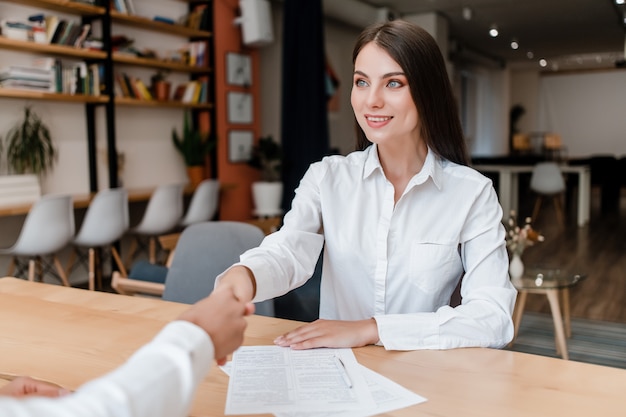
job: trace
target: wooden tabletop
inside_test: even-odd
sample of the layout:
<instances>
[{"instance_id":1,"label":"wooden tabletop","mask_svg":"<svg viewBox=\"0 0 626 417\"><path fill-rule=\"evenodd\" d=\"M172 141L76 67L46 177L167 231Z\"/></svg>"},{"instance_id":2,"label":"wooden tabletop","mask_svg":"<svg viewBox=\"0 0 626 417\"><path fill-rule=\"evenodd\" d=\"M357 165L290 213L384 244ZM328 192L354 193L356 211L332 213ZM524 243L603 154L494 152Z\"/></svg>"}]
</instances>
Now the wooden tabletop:
<instances>
[{"instance_id":1,"label":"wooden tabletop","mask_svg":"<svg viewBox=\"0 0 626 417\"><path fill-rule=\"evenodd\" d=\"M428 402L385 414L389 416L473 416L480 417L503 416L623 416L625 403L626 370L618 369L508 351L477 348L440 351L387 352L380 346L353 349L360 363L427 398ZM57 383L71 389L120 365L134 351L152 338L164 324L185 310L188 306L154 299L119 295L24 281L13 278L1 278L0 286L0 373L27 374ZM192 409L192 416L223 416L228 377L214 366L200 388ZM269 345L276 336L301 324L297 322L252 315L245 337L245 345Z\"/></svg>"}]
</instances>

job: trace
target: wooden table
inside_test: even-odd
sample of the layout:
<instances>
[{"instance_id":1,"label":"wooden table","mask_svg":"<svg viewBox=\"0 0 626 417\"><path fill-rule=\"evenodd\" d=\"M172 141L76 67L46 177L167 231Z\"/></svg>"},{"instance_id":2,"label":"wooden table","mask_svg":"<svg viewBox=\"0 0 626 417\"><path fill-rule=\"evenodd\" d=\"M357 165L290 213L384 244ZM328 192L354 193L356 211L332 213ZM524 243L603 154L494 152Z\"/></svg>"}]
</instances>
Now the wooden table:
<instances>
[{"instance_id":1,"label":"wooden table","mask_svg":"<svg viewBox=\"0 0 626 417\"><path fill-rule=\"evenodd\" d=\"M471 166L475 169L481 172L496 172L499 176L499 181L497 193L503 212L504 219L508 219L511 210L518 212L518 206L519 174L524 173L532 173L534 165L499 165L482 164ZM591 172L589 166L560 165L561 172L569 174L574 174L578 176L577 222L579 228L585 225L589 222L590 214Z\"/></svg>"},{"instance_id":2,"label":"wooden table","mask_svg":"<svg viewBox=\"0 0 626 417\"><path fill-rule=\"evenodd\" d=\"M626 384L626 370L606 367L508 351L477 348L440 351L387 352L380 346L353 349L359 362L427 398L428 402L385 414L389 416L463 416L468 417L515 416L622 416L624 412L624 388ZM9 278L1 278L0 286L0 372L31 375L58 383L71 389L118 366L137 348L148 341L166 322L185 310L188 306L154 299L125 296L30 282ZM228 377L214 366L201 386L192 410L192 416L223 416ZM269 345L277 335L297 326L297 322L252 315L246 332L245 345Z\"/></svg>"}]
</instances>

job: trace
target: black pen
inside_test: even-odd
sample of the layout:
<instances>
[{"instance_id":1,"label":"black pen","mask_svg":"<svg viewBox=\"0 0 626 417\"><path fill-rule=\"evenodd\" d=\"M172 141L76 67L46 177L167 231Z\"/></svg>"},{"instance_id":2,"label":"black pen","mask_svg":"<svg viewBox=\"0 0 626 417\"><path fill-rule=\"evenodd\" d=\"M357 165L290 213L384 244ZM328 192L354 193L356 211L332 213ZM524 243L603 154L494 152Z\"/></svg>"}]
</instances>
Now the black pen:
<instances>
[{"instance_id":1,"label":"black pen","mask_svg":"<svg viewBox=\"0 0 626 417\"><path fill-rule=\"evenodd\" d=\"M353 385L343 362L338 356L334 355L333 357L335 364L348 388L352 388Z\"/></svg>"}]
</instances>

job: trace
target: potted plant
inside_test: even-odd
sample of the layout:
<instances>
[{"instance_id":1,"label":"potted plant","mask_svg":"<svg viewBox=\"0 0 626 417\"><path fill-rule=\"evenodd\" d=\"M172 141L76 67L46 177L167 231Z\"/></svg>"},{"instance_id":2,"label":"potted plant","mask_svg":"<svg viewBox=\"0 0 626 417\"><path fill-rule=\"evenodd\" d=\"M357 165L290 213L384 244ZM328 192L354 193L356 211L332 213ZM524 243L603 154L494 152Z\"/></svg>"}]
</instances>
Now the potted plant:
<instances>
[{"instance_id":1,"label":"potted plant","mask_svg":"<svg viewBox=\"0 0 626 417\"><path fill-rule=\"evenodd\" d=\"M160 101L165 101L169 100L171 87L171 83L165 79L169 73L164 70L159 70L151 76L151 84L150 89L152 93L154 99Z\"/></svg>"},{"instance_id":2,"label":"potted plant","mask_svg":"<svg viewBox=\"0 0 626 417\"><path fill-rule=\"evenodd\" d=\"M283 190L283 185L281 181L282 165L283 153L281 145L273 140L272 136L268 135L259 139L252 149L249 165L261 171L261 181L254 182L252 185L252 190L255 207L255 215L262 217L279 216L282 212L281 207L280 209Z\"/></svg>"},{"instance_id":3,"label":"potted plant","mask_svg":"<svg viewBox=\"0 0 626 417\"><path fill-rule=\"evenodd\" d=\"M32 110L31 106L24 106L24 118L10 129L5 139L6 154L9 171L18 174L27 174L44 175L52 169L58 157L57 151L52 141L49 129L43 122L39 116Z\"/></svg>"},{"instance_id":4,"label":"potted plant","mask_svg":"<svg viewBox=\"0 0 626 417\"><path fill-rule=\"evenodd\" d=\"M190 111L185 111L182 135L179 135L175 128L172 131L172 140L174 145L183 157L187 170L191 185L195 188L204 178L204 173L205 157L215 148L215 142L210 139L208 133L202 133L193 127Z\"/></svg>"}]
</instances>

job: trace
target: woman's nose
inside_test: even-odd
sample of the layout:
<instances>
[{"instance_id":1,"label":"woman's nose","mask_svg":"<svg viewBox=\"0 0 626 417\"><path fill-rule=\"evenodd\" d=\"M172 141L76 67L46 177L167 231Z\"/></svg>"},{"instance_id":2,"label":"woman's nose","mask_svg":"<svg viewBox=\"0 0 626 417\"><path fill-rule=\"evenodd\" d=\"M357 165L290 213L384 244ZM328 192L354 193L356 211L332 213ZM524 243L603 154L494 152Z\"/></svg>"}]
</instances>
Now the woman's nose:
<instances>
[{"instance_id":1,"label":"woman's nose","mask_svg":"<svg viewBox=\"0 0 626 417\"><path fill-rule=\"evenodd\" d=\"M382 107L383 103L383 97L380 90L377 88L369 88L366 100L368 106L373 107Z\"/></svg>"}]
</instances>

